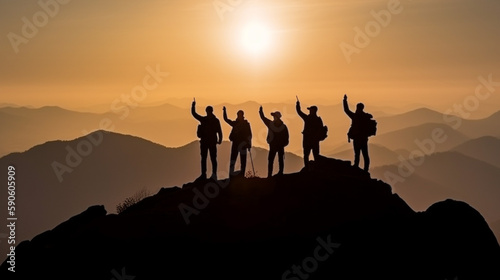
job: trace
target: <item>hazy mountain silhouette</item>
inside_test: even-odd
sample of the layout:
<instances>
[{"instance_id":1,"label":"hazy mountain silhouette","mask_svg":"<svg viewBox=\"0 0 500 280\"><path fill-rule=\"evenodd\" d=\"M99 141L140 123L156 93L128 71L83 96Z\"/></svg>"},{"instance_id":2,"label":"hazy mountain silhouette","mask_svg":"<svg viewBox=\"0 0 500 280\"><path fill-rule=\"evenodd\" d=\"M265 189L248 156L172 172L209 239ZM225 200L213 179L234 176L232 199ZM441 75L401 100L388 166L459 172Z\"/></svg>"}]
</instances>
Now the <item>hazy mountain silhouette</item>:
<instances>
[{"instance_id":1,"label":"hazy mountain silhouette","mask_svg":"<svg viewBox=\"0 0 500 280\"><path fill-rule=\"evenodd\" d=\"M498 151L500 151L500 139L495 137L489 136L485 136L480 138L479 138L468 141L452 149L456 151L468 156L481 160L500 168L500 157Z\"/></svg>"},{"instance_id":2,"label":"hazy mountain silhouette","mask_svg":"<svg viewBox=\"0 0 500 280\"><path fill-rule=\"evenodd\" d=\"M55 139L68 140L79 137L85 134L83 131L91 131L97 129L101 121L106 118L110 118L112 114L97 114L76 112L53 106L38 108L28 108L24 107L14 108L10 107L0 108L0 134L3 136L0 140L0 156L13 152L21 152L41 143L47 142Z\"/></svg>"},{"instance_id":3,"label":"hazy mountain silhouette","mask_svg":"<svg viewBox=\"0 0 500 280\"><path fill-rule=\"evenodd\" d=\"M458 128L461 132L465 134L471 138L479 138L485 136L493 136L500 139L500 130L498 129L498 125L500 122L500 111L499 111L486 118L477 120L468 120L463 122Z\"/></svg>"},{"instance_id":4,"label":"hazy mountain silhouette","mask_svg":"<svg viewBox=\"0 0 500 280\"><path fill-rule=\"evenodd\" d=\"M168 121L180 119L185 119L192 118L189 106L187 109L176 106L169 104L162 104L162 105L143 107L138 107L130 111L129 118L135 121L143 122L156 121Z\"/></svg>"},{"instance_id":5,"label":"hazy mountain silhouette","mask_svg":"<svg viewBox=\"0 0 500 280\"><path fill-rule=\"evenodd\" d=\"M397 125L392 125L392 128L385 128L384 123L388 121L393 122L398 122L391 117L378 123L377 128L377 135L370 138L369 144L375 144L379 146L390 147L390 150L406 157L413 151L418 150L422 150L422 148L415 143L418 142L427 147L432 148L424 144L426 139L432 139L434 129L441 129L446 138L446 140L442 143L435 143L435 149L431 152L440 152L447 151L469 140L468 136L462 133L458 130L453 129L450 125L443 123L425 123L414 126L405 126L401 122L401 128ZM341 153L351 148L352 145L348 143L346 139L344 139L342 144L338 144L334 149L328 151L327 154L336 154ZM429 110L427 109L422 109L413 112L411 115L416 115L416 113L423 113ZM421 123L417 121L410 121L410 123ZM387 130L391 132L382 133ZM422 152L428 152L426 150Z\"/></svg>"},{"instance_id":6,"label":"hazy mountain silhouette","mask_svg":"<svg viewBox=\"0 0 500 280\"><path fill-rule=\"evenodd\" d=\"M500 137L500 130L498 130L498 123L500 123L500 111L497 112L488 117L479 119L464 119L459 116L453 115L454 116L444 114L427 108L420 108L404 113L378 118L379 127L378 131L379 135L389 132L422 125L429 123L434 123L448 125L470 138L479 138L483 136L491 136ZM475 116L471 112L471 117Z\"/></svg>"},{"instance_id":7,"label":"hazy mountain silhouette","mask_svg":"<svg viewBox=\"0 0 500 280\"><path fill-rule=\"evenodd\" d=\"M423 107L400 114L383 117L378 118L377 121L379 125L378 134L383 134L388 132L400 130L408 127L412 127L422 125L428 123L445 123L442 113Z\"/></svg>"},{"instance_id":8,"label":"hazy mountain silhouette","mask_svg":"<svg viewBox=\"0 0 500 280\"><path fill-rule=\"evenodd\" d=\"M371 159L371 166L375 167L376 166L380 166L393 164L399 162L399 154L383 146L376 144L369 144L369 151ZM329 157L352 161L354 158L354 152L351 144L351 147L345 150L329 155Z\"/></svg>"},{"instance_id":9,"label":"hazy mountain silhouette","mask_svg":"<svg viewBox=\"0 0 500 280\"><path fill-rule=\"evenodd\" d=\"M7 271L8 264L4 262L0 270L2 277L8 276L12 279L31 279L35 278L66 279L110 279L124 274L139 279L290 279L304 275L311 279L455 279L494 279L499 277L500 246L481 214L464 202L449 200L435 203L424 212L415 212L385 183L371 178L361 170L350 166L350 162L324 158L320 163L312 163L311 170L267 179L262 178L223 180L208 185L204 182L185 184L182 188L165 188L118 215L107 215L103 206L94 206L54 228L18 245L16 253L17 266L15 275ZM196 206L200 211L188 217L189 225L179 209L180 205Z\"/></svg>"},{"instance_id":10,"label":"hazy mountain silhouette","mask_svg":"<svg viewBox=\"0 0 500 280\"><path fill-rule=\"evenodd\" d=\"M103 134L102 144L92 147L92 152L87 156L83 156L80 164L73 168L65 161L69 153L71 162L76 162L75 157L71 150L77 152L79 144L88 140L87 136L70 141L52 141L34 147L26 152L10 154L0 159L0 167L5 171L10 164L15 166L18 173L17 180L19 187L17 191L18 211L18 239L31 239L35 234L53 227L68 217L76 214L87 208L88 205L99 204L105 205L108 212L115 212L116 205L143 188L155 192L162 187L179 185L200 176L199 163L199 142L193 142L179 148L168 148L138 137L108 132L98 131L90 135ZM257 175L263 176L267 175L267 149L253 148L252 153ZM229 159L230 143L224 142L219 148L218 159L221 176L229 171ZM285 157L285 172L297 172L303 165L302 159L288 152ZM72 169L72 173L63 173L61 183L52 166L54 160ZM0 216L6 218L6 210ZM7 248L2 246L2 255ZM252 170L249 162L247 170Z\"/></svg>"},{"instance_id":11,"label":"hazy mountain silhouette","mask_svg":"<svg viewBox=\"0 0 500 280\"><path fill-rule=\"evenodd\" d=\"M416 142L423 143L427 139L432 139L433 131L436 129L440 129L446 139L443 143L437 143L433 141L435 145L435 148L433 152L437 152L446 151L470 139L466 136L447 125L435 123L427 123L420 125L406 128L382 134L378 134L369 141L372 143L382 145L386 147L389 147L393 150L402 149L410 151L419 150L424 150ZM432 147L430 145L428 150L432 151Z\"/></svg>"},{"instance_id":12,"label":"hazy mountain silhouette","mask_svg":"<svg viewBox=\"0 0 500 280\"><path fill-rule=\"evenodd\" d=\"M29 108L33 108L30 106L22 106L17 104L11 103L0 103L0 108L8 107L17 108L24 107Z\"/></svg>"},{"instance_id":13,"label":"hazy mountain silhouette","mask_svg":"<svg viewBox=\"0 0 500 280\"><path fill-rule=\"evenodd\" d=\"M423 164L419 166L414 166L409 161L395 165L385 166L373 169L371 173L374 177L386 180L387 171L401 177L405 181L394 183L393 186L394 190L412 207L418 211L424 210L434 201L449 198L467 201L470 205L479 210L486 219L491 223L500 219L500 205L497 200L500 196L500 188L497 186L500 181L500 169L485 162L464 155L457 152L444 152L434 154L423 159ZM404 174L410 174L408 166L413 166L414 170L409 177L405 178ZM403 173L398 171L403 169ZM500 241L500 235L497 236Z\"/></svg>"},{"instance_id":14,"label":"hazy mountain silhouette","mask_svg":"<svg viewBox=\"0 0 500 280\"><path fill-rule=\"evenodd\" d=\"M55 139L68 140L85 135L89 131L101 129L111 130L120 133L135 135L155 142L168 147L179 147L197 139L195 134L197 123L190 115L190 99L185 108L169 104L143 107L127 107L123 104L115 107L115 112L111 112L111 104L109 104L106 113L94 113L78 112L56 107L28 108L24 107L16 108L10 107L0 108L0 131L2 135L9 135L0 139L0 156L13 152L21 152L41 143ZM280 111L290 131L290 135L298 135L291 138L287 150L298 154L302 154L301 132L303 128L295 111L295 103L259 103L251 101L239 104L212 104L216 115L222 118L222 107L226 106L229 114L241 110L246 111L246 117L250 122L255 133L254 145L267 148L266 135L267 128L263 125L259 117L258 110L261 104L270 112L275 111ZM346 133L350 124L344 117L341 105L334 105L324 106L317 104L325 123L330 129L329 137L322 143L322 150L331 150L339 144L344 142ZM222 126L224 135L229 135L230 129L226 126ZM101 127L101 123L114 127ZM369 110L379 111L378 106Z\"/></svg>"},{"instance_id":15,"label":"hazy mountain silhouette","mask_svg":"<svg viewBox=\"0 0 500 280\"><path fill-rule=\"evenodd\" d=\"M196 140L195 131L197 123L189 114L189 103L186 108L168 104L135 108L122 106L115 112L111 112L111 105L108 106L108 112L100 114L71 111L57 107L28 108L24 107L8 107L0 108L0 133L7 136L0 139L0 156L13 152L22 152L38 144L56 139L69 140L85 135L89 131L100 129L111 130L120 133L135 135L158 143L168 147L180 147L189 142ZM302 151L302 144L300 138L302 129L293 103L268 103L260 104L256 102L251 101L239 104L222 104L214 105L216 115L221 116L223 106L228 107L228 113L235 112L240 109L247 112L246 117L251 123L256 135L253 145L267 148L265 136L266 127L262 125L258 115L258 108L262 105L270 111L282 111L283 119L289 128L291 136L296 135L300 137L292 137L287 150L300 155ZM417 127L434 123L450 126L457 124L453 122L447 123L441 114L430 109L422 108L401 114L387 116L387 113L380 111L391 109L383 107L367 106L366 110L374 115L375 119L379 122L377 135L381 136L389 132L394 132L396 137L398 132L405 134L409 133L410 137L421 136L419 131L410 131L408 127ZM325 123L329 128L329 137L321 143L322 154L334 154L347 149L346 140L346 134L350 124L343 113L342 104L330 105L322 105L318 103L319 111ZM500 137L497 125L500 121L500 111L487 118L479 120L462 120L457 131L470 138L477 138L488 135ZM394 150L398 150L381 141L377 143ZM229 136L229 129L223 125L223 132ZM101 127L103 121L114 128ZM414 138L407 140L413 143Z\"/></svg>"}]
</instances>

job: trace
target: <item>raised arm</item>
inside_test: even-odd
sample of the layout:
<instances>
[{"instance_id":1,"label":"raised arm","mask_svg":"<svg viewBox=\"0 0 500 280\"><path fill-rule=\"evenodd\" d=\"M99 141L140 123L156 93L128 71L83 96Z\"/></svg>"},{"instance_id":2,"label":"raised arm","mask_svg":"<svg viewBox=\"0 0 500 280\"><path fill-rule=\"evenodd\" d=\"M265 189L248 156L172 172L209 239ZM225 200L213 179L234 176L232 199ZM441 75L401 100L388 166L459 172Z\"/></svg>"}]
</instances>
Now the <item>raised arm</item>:
<instances>
[{"instance_id":1,"label":"raised arm","mask_svg":"<svg viewBox=\"0 0 500 280\"><path fill-rule=\"evenodd\" d=\"M236 125L235 124L235 121L230 120L227 116L226 108L224 105L223 110L223 118L225 122L232 126Z\"/></svg>"},{"instance_id":2,"label":"raised arm","mask_svg":"<svg viewBox=\"0 0 500 280\"><path fill-rule=\"evenodd\" d=\"M191 109L191 112L194 118L201 122L203 118L203 117L196 113L196 107L195 109L196 103L197 102L193 101Z\"/></svg>"},{"instance_id":3,"label":"raised arm","mask_svg":"<svg viewBox=\"0 0 500 280\"><path fill-rule=\"evenodd\" d=\"M301 111L300 103L301 102L297 101L296 106L296 110L299 116L304 120L307 118L307 115Z\"/></svg>"},{"instance_id":4,"label":"raised arm","mask_svg":"<svg viewBox=\"0 0 500 280\"><path fill-rule=\"evenodd\" d=\"M271 120L265 117L262 106L261 106L259 110L259 113L260 117L266 126L269 126L271 122Z\"/></svg>"},{"instance_id":5,"label":"raised arm","mask_svg":"<svg viewBox=\"0 0 500 280\"><path fill-rule=\"evenodd\" d=\"M349 106L347 100L347 95L344 95L343 104L344 112L352 119L354 117L354 113L349 109Z\"/></svg>"}]
</instances>

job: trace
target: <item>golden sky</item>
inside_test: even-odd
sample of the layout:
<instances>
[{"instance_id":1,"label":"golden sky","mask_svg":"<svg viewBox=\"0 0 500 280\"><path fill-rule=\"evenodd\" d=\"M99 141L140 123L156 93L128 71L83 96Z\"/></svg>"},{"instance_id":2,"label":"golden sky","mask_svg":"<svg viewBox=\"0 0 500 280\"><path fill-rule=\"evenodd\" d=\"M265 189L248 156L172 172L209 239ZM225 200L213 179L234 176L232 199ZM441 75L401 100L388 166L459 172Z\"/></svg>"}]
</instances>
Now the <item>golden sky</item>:
<instances>
[{"instance_id":1,"label":"golden sky","mask_svg":"<svg viewBox=\"0 0 500 280\"><path fill-rule=\"evenodd\" d=\"M500 81L500 0L421 0L417 1L373 0L369 1L285 0L145 0L141 1L123 0L58 0L22 1L0 0L1 33L0 103L15 103L23 105L77 107L106 104L142 85L149 74L148 68L170 73L156 84L151 79L144 104L173 98L194 97L210 99L217 103L253 100L264 102L292 101L297 94L311 99L318 98L340 102L344 92L357 100L380 105L398 106L416 103L445 108L473 94L479 82L478 77L491 75L493 81ZM500 109L500 85L487 104ZM247 36L249 26L258 26L256 33L242 44L242 37Z\"/></svg>"}]
</instances>

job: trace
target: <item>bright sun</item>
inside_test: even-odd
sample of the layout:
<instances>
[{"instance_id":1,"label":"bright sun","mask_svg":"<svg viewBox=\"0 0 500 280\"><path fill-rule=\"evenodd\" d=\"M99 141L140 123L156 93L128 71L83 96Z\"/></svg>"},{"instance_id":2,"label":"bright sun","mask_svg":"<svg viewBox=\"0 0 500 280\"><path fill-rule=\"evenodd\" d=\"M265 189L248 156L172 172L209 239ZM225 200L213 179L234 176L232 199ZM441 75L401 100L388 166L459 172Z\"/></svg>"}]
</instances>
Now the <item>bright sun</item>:
<instances>
[{"instance_id":1,"label":"bright sun","mask_svg":"<svg viewBox=\"0 0 500 280\"><path fill-rule=\"evenodd\" d=\"M271 33L269 28L264 24L255 22L251 22L246 24L243 28L241 35L241 43L244 50L249 53L255 55L259 55L267 51L271 44Z\"/></svg>"}]
</instances>

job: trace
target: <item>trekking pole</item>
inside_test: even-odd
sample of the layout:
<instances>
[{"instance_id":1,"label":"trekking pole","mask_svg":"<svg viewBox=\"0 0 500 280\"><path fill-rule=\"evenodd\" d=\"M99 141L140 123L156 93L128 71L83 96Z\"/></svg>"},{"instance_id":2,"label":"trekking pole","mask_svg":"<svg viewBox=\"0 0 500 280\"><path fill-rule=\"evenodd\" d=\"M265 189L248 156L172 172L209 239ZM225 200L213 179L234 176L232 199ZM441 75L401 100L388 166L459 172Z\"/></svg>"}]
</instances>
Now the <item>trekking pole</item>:
<instances>
[{"instance_id":1,"label":"trekking pole","mask_svg":"<svg viewBox=\"0 0 500 280\"><path fill-rule=\"evenodd\" d=\"M253 173L254 178L256 175L254 167L253 158L250 148L249 150L250 156Z\"/></svg>"}]
</instances>

